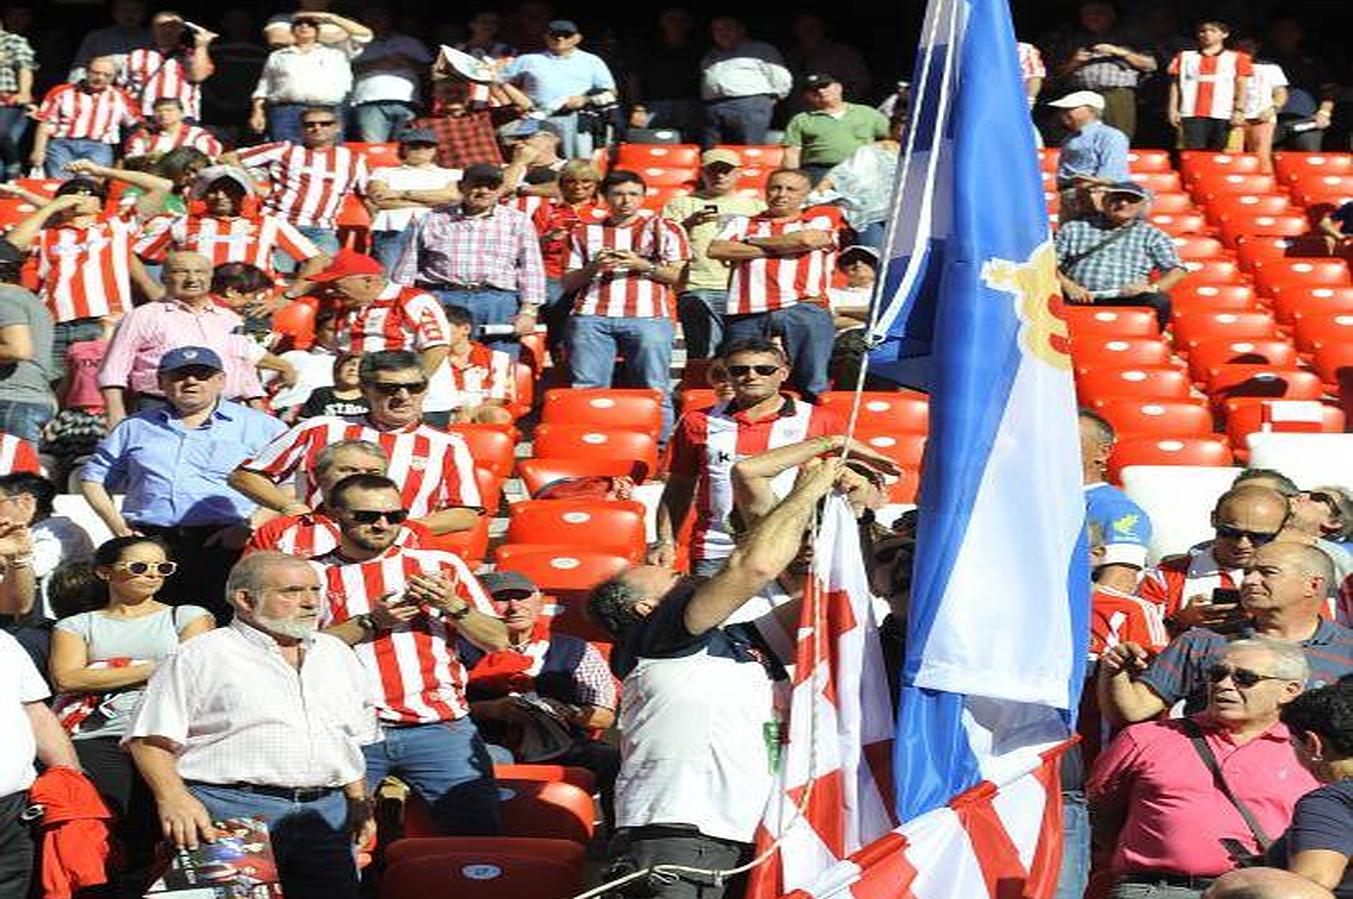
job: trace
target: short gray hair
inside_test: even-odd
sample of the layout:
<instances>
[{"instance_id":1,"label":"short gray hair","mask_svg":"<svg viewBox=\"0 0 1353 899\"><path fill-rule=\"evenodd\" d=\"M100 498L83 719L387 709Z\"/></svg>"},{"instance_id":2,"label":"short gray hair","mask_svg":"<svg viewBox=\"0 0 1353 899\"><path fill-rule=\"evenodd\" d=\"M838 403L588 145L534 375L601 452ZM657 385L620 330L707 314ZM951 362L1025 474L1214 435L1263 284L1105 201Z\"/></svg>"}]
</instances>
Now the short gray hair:
<instances>
[{"instance_id":1,"label":"short gray hair","mask_svg":"<svg viewBox=\"0 0 1353 899\"><path fill-rule=\"evenodd\" d=\"M316 474L321 474L333 464L335 455L344 450L357 450L366 455L380 459L387 464L389 460L388 455L382 447L371 441L356 439L345 439L326 446L316 457L312 467Z\"/></svg>"},{"instance_id":2,"label":"short gray hair","mask_svg":"<svg viewBox=\"0 0 1353 899\"><path fill-rule=\"evenodd\" d=\"M258 595L264 589L268 572L279 565L299 563L305 564L305 560L298 557L275 551L258 551L245 556L233 566L228 576L225 587L227 601L232 603L236 593L243 592L250 595Z\"/></svg>"},{"instance_id":3,"label":"short gray hair","mask_svg":"<svg viewBox=\"0 0 1353 899\"><path fill-rule=\"evenodd\" d=\"M1273 659L1272 675L1285 679L1305 683L1310 675L1310 667L1302 647L1299 644L1258 636L1233 641L1227 644L1225 651L1228 656L1233 652L1255 650L1268 653Z\"/></svg>"}]
</instances>

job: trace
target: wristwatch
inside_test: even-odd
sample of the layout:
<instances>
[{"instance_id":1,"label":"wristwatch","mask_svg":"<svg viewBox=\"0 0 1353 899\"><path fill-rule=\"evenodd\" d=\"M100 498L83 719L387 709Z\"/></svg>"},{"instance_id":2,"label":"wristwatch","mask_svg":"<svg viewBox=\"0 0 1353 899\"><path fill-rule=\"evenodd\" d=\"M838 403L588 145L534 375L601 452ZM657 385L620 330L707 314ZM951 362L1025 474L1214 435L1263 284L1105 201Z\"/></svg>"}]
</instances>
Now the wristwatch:
<instances>
[{"instance_id":1,"label":"wristwatch","mask_svg":"<svg viewBox=\"0 0 1353 899\"><path fill-rule=\"evenodd\" d=\"M352 617L351 620L361 627L366 634L373 637L380 631L369 613L364 613Z\"/></svg>"}]
</instances>

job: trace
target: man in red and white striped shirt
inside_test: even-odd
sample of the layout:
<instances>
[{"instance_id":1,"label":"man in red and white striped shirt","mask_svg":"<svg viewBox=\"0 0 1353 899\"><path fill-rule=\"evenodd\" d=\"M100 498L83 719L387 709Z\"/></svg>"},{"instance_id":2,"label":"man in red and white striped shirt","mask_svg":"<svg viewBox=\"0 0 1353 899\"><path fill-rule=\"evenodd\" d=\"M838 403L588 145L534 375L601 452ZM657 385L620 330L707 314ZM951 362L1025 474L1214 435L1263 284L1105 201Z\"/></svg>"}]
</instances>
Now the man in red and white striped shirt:
<instances>
[{"instance_id":1,"label":"man in red and white striped shirt","mask_svg":"<svg viewBox=\"0 0 1353 899\"><path fill-rule=\"evenodd\" d=\"M471 339L474 328L473 314L465 307L449 306L444 309L450 328L450 339L447 365L450 374L454 421L503 424L513 423L512 413L505 407L516 399L515 364L508 354Z\"/></svg>"},{"instance_id":2,"label":"man in red and white striped shirt","mask_svg":"<svg viewBox=\"0 0 1353 899\"><path fill-rule=\"evenodd\" d=\"M725 328L726 345L754 337L779 337L790 359L792 385L811 402L828 389L827 373L835 332L826 299L835 265L841 217L834 208L820 207L805 211L803 205L811 186L809 176L800 170L780 169L769 175L766 191L767 211L751 217L739 216L731 220L706 251L709 258L726 261L731 268Z\"/></svg>"},{"instance_id":3,"label":"man in red and white striped shirt","mask_svg":"<svg viewBox=\"0 0 1353 899\"><path fill-rule=\"evenodd\" d=\"M1169 85L1168 115L1171 125L1181 130L1183 148L1225 150L1231 129L1245 125L1245 106L1249 79L1253 72L1252 59L1247 53L1225 49L1225 43L1230 31L1226 23L1213 20L1200 22L1197 31L1199 50L1179 51L1168 66L1168 73L1175 78Z\"/></svg>"},{"instance_id":4,"label":"man in red and white striped shirt","mask_svg":"<svg viewBox=\"0 0 1353 899\"><path fill-rule=\"evenodd\" d=\"M162 155L181 146L193 147L213 159L221 155L222 147L220 141L206 129L185 122L182 101L176 97L161 97L154 102L151 114L152 123L137 130L128 138L124 147L124 156L130 158L156 154Z\"/></svg>"},{"instance_id":5,"label":"man in red and white striped shirt","mask_svg":"<svg viewBox=\"0 0 1353 899\"><path fill-rule=\"evenodd\" d=\"M301 145L283 141L268 143L225 154L221 161L265 170L273 187L264 202L264 211L286 218L326 253L332 255L340 249L335 230L337 217L348 195L364 193L370 175L363 157L340 145L340 122L333 107L308 107L302 115L303 141Z\"/></svg>"},{"instance_id":6,"label":"man in red and white striped shirt","mask_svg":"<svg viewBox=\"0 0 1353 899\"><path fill-rule=\"evenodd\" d=\"M347 439L368 440L380 446L390 459L387 475L401 487L405 509L436 535L473 528L483 511L469 448L460 436L432 427L422 422L422 403L429 384L417 355L408 351L383 351L364 355L358 375L370 412L358 420L323 415L303 421L237 468L228 479L232 487L259 504L288 515L311 512L320 500L314 462L326 446ZM298 499L280 485L295 478Z\"/></svg>"},{"instance_id":7,"label":"man in red and white striped shirt","mask_svg":"<svg viewBox=\"0 0 1353 899\"><path fill-rule=\"evenodd\" d=\"M677 531L695 501L695 519L689 547L693 575L709 576L719 571L733 549L733 538L727 520L733 509L732 467L740 459L814 437L845 433L844 423L828 409L799 402L780 392L790 372L783 352L768 338L752 338L731 346L724 358L735 398L710 408L685 412L674 431L669 459L669 473L655 518L657 541L650 549L650 562L669 566L675 558ZM782 496L794 482L793 470L779 475L771 484Z\"/></svg>"},{"instance_id":8,"label":"man in red and white striped shirt","mask_svg":"<svg viewBox=\"0 0 1353 899\"><path fill-rule=\"evenodd\" d=\"M43 166L48 178L68 178L64 165L78 159L88 159L105 166L113 163L114 149L119 143L119 129L135 126L140 120L134 103L123 91L112 85L119 68L113 57L100 57L89 61L84 79L79 82L59 84L49 90L35 115L39 125L35 131L30 161L33 166Z\"/></svg>"},{"instance_id":9,"label":"man in red and white striped shirt","mask_svg":"<svg viewBox=\"0 0 1353 899\"><path fill-rule=\"evenodd\" d=\"M562 284L564 294L577 293L565 338L572 385L578 388L610 388L617 352L624 357L625 382L657 390L664 396L661 440L665 442L672 424L670 369L674 330L674 298L672 286L679 281L691 251L681 226L665 218L641 215L646 186L635 172L615 170L603 181L603 193L610 212L601 223L579 223L570 234L570 252Z\"/></svg>"},{"instance_id":10,"label":"man in red and white striped shirt","mask_svg":"<svg viewBox=\"0 0 1353 899\"><path fill-rule=\"evenodd\" d=\"M117 82L138 104L142 115L150 116L157 100L168 97L179 100L186 116L193 121L200 119L201 83L213 73L214 67L209 54L209 43L216 35L194 27L192 48L184 46L182 39L185 23L177 13L159 11L151 21L153 46L134 49L126 56Z\"/></svg>"},{"instance_id":11,"label":"man in red and white striped shirt","mask_svg":"<svg viewBox=\"0 0 1353 899\"><path fill-rule=\"evenodd\" d=\"M385 740L365 746L368 779L375 784L391 773L408 782L429 804L441 831L448 835L493 835L500 831L497 792L486 747L471 718L465 693L466 673L454 646L457 635L489 653L508 646L506 625L495 615L490 599L463 560L449 552L404 549L394 544L406 514L397 485L380 476L355 474L336 484L328 500L341 530L338 550L317 560L324 568L326 592L319 625L351 645L366 670L376 697Z\"/></svg>"},{"instance_id":12,"label":"man in red and white striped shirt","mask_svg":"<svg viewBox=\"0 0 1353 899\"><path fill-rule=\"evenodd\" d=\"M135 245L136 253L147 261L161 262L170 251L196 252L208 257L214 267L230 262L245 262L258 268L276 280L275 254L282 254L296 263L298 279L304 280L325 268L331 260L293 225L279 216L263 213L253 218L242 215L246 197L253 193L253 184L247 173L237 167L218 165L203 169L194 180L190 195L205 205L205 214L181 216L168 215L158 216L146 224ZM294 294L302 285L290 288Z\"/></svg>"}]
</instances>

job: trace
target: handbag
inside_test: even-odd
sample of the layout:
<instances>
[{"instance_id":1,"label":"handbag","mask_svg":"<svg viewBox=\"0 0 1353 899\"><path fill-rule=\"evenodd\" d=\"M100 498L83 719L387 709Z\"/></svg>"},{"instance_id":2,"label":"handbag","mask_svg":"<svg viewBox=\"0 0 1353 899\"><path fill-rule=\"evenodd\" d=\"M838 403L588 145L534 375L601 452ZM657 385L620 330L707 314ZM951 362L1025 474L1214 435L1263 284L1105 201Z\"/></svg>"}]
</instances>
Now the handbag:
<instances>
[{"instance_id":1,"label":"handbag","mask_svg":"<svg viewBox=\"0 0 1353 899\"><path fill-rule=\"evenodd\" d=\"M1196 752L1211 775L1217 788L1232 804L1240 814L1261 850L1258 854L1248 852L1238 841L1227 838L1220 839L1223 848L1240 867L1264 866L1265 862L1264 854L1271 846L1273 841L1246 805L1230 788L1211 749L1207 744L1202 730L1193 719L1183 719L1183 729Z\"/></svg>"}]
</instances>

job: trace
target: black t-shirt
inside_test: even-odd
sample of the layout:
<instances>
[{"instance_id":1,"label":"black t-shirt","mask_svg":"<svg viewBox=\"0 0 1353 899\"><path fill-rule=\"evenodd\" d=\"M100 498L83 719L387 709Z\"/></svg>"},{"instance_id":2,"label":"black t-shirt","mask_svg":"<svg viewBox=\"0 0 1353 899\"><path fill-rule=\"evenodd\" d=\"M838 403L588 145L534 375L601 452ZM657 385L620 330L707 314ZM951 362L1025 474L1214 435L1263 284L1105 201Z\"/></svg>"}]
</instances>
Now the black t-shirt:
<instances>
[{"instance_id":1,"label":"black t-shirt","mask_svg":"<svg viewBox=\"0 0 1353 899\"><path fill-rule=\"evenodd\" d=\"M1274 867L1287 868L1292 856L1300 852L1310 850L1331 850L1353 859L1353 780L1344 780L1315 789L1302 797L1297 803L1290 826L1284 835L1275 842L1267 854L1267 861ZM1337 899L1353 899L1353 875L1346 866L1343 880L1333 891Z\"/></svg>"},{"instance_id":2,"label":"black t-shirt","mask_svg":"<svg viewBox=\"0 0 1353 899\"><path fill-rule=\"evenodd\" d=\"M369 413L369 407L364 398L360 397L351 400L336 398L333 387L320 387L312 392L303 406L299 415L302 419L321 416L361 416Z\"/></svg>"}]
</instances>

